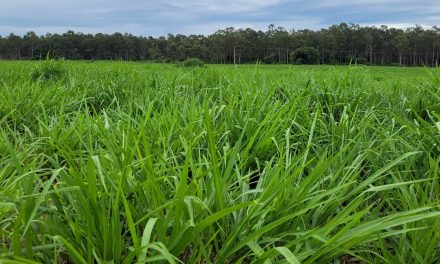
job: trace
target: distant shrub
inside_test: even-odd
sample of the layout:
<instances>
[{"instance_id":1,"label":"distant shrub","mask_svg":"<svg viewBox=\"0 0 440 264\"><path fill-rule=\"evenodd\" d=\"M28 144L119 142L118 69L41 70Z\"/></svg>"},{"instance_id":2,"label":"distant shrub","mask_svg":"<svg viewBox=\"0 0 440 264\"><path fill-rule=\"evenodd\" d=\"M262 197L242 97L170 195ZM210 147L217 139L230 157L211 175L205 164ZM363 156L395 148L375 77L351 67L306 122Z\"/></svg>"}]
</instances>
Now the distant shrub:
<instances>
[{"instance_id":1,"label":"distant shrub","mask_svg":"<svg viewBox=\"0 0 440 264\"><path fill-rule=\"evenodd\" d=\"M319 52L316 48L310 47L302 47L304 48L299 48L294 51L290 54L290 58L293 63L296 64L317 64L319 61Z\"/></svg>"},{"instance_id":2,"label":"distant shrub","mask_svg":"<svg viewBox=\"0 0 440 264\"><path fill-rule=\"evenodd\" d=\"M31 71L30 75L31 79L35 81L39 80L48 81L56 81L61 79L67 74L67 70L64 66L63 61L58 60L46 59L45 61L39 64Z\"/></svg>"},{"instance_id":3,"label":"distant shrub","mask_svg":"<svg viewBox=\"0 0 440 264\"><path fill-rule=\"evenodd\" d=\"M269 53L264 59L263 57L263 62L266 64L273 64L277 62L277 55L278 57L277 53L273 52Z\"/></svg>"},{"instance_id":4,"label":"distant shrub","mask_svg":"<svg viewBox=\"0 0 440 264\"><path fill-rule=\"evenodd\" d=\"M186 67L206 67L205 63L201 60L197 58L189 58L181 63L181 66Z\"/></svg>"},{"instance_id":5,"label":"distant shrub","mask_svg":"<svg viewBox=\"0 0 440 264\"><path fill-rule=\"evenodd\" d=\"M346 62L347 60L348 64L352 64L352 65L356 64L360 64L364 65L368 63L368 60L366 58L362 57L351 56L347 56L346 58Z\"/></svg>"}]
</instances>

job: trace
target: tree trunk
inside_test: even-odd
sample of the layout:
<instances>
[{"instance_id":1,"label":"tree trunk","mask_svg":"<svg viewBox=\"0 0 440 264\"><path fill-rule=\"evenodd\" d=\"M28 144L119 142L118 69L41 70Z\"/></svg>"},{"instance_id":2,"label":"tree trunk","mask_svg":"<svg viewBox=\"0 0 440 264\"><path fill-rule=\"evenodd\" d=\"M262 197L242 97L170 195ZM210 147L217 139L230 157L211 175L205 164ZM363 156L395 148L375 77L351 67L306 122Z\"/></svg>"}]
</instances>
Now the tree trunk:
<instances>
[{"instance_id":1,"label":"tree trunk","mask_svg":"<svg viewBox=\"0 0 440 264\"><path fill-rule=\"evenodd\" d=\"M278 48L279 54L279 63L281 63L281 51L280 47Z\"/></svg>"},{"instance_id":2,"label":"tree trunk","mask_svg":"<svg viewBox=\"0 0 440 264\"><path fill-rule=\"evenodd\" d=\"M413 65L415 68L416 64L416 52L414 52L413 55Z\"/></svg>"}]
</instances>

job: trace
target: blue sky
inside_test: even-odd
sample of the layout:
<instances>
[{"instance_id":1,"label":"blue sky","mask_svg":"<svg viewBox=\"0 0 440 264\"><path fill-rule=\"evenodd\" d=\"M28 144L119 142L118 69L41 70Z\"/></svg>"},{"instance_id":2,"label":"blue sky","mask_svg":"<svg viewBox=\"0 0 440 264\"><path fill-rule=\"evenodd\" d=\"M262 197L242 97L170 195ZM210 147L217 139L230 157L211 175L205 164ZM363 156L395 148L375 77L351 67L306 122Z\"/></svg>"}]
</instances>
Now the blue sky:
<instances>
[{"instance_id":1,"label":"blue sky","mask_svg":"<svg viewBox=\"0 0 440 264\"><path fill-rule=\"evenodd\" d=\"M97 33L128 32L136 35L155 36L180 33L185 34L210 34L216 30L231 26L236 27L248 27L265 30L270 23L289 29L300 29L304 28L317 29L341 22L357 23L363 25L380 25L384 24L396 27L409 27L417 24L428 27L435 25L440 25L440 0L330 0L326 1L322 0L213 0L92 0L0 0L0 35L5 35L11 32L22 34L28 31L34 31L38 34L53 33L61 33L70 29L86 33Z\"/></svg>"}]
</instances>

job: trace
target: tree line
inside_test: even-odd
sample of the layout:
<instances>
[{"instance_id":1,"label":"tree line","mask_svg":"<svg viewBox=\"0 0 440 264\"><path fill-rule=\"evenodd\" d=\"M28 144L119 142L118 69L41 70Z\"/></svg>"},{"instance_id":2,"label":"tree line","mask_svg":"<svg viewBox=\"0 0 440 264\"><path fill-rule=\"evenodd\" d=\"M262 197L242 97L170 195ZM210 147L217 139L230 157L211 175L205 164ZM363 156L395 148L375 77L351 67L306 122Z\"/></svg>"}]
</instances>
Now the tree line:
<instances>
[{"instance_id":1,"label":"tree line","mask_svg":"<svg viewBox=\"0 0 440 264\"><path fill-rule=\"evenodd\" d=\"M23 36L16 35L12 33L5 37L0 36L0 59L14 60L19 59L44 59L48 53L53 57L74 60L133 60L137 61L146 60L165 62L181 61L190 58L198 58L208 63L236 64L261 62L270 64L281 63L340 64L352 63L378 65L435 66L439 64L440 48L440 28L436 26L429 29L416 26L404 30L385 26L360 26L356 24L342 23L319 30L288 30L270 24L265 31L248 28L244 29L236 29L231 27L217 31L210 35L183 35L179 34L156 37L135 36L131 34L116 33L112 34L85 34L78 32L68 31L63 34L49 34L38 36L33 32L29 32Z\"/></svg>"}]
</instances>

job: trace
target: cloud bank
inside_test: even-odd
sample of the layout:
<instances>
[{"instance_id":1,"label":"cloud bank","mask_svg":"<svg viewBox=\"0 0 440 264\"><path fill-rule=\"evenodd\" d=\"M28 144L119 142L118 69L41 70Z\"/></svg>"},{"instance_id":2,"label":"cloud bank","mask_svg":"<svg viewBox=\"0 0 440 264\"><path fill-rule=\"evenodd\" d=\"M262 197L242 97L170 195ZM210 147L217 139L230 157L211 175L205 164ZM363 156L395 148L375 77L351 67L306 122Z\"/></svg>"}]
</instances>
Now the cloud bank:
<instances>
[{"instance_id":1,"label":"cloud bank","mask_svg":"<svg viewBox=\"0 0 440 264\"><path fill-rule=\"evenodd\" d=\"M231 26L236 27L251 27L255 29L266 29L270 23L290 29L297 29L306 28L317 29L342 22L354 23L364 25L380 25L384 24L396 27L407 27L417 24L425 26L440 25L440 1L436 0L354 0L350 1L334 0L327 1L321 0L310 0L306 1L294 0L194 0L171 0L167 1L159 0L38 0L0 0L0 35L5 35L11 32L23 34L29 31L34 31L38 34L53 33L61 33L70 29L86 33L97 33L128 32L136 35L155 36L170 34L209 34L219 29Z\"/></svg>"}]
</instances>

